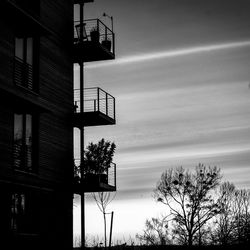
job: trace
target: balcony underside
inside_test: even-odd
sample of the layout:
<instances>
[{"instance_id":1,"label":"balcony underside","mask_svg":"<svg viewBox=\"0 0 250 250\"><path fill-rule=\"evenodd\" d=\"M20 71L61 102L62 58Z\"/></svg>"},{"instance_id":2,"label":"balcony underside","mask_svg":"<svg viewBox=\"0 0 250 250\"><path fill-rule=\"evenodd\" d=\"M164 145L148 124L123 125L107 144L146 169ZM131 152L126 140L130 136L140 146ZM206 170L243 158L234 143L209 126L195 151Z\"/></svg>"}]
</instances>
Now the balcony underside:
<instances>
[{"instance_id":1,"label":"balcony underside","mask_svg":"<svg viewBox=\"0 0 250 250\"><path fill-rule=\"evenodd\" d=\"M97 192L114 192L116 191L116 187L105 183L100 182L96 182L90 181L92 182L85 181L85 182L81 184L79 183L74 185L74 193L80 195L84 193Z\"/></svg>"},{"instance_id":2,"label":"balcony underside","mask_svg":"<svg viewBox=\"0 0 250 250\"><path fill-rule=\"evenodd\" d=\"M87 3L92 2L95 0L74 0L74 4Z\"/></svg>"},{"instance_id":3,"label":"balcony underside","mask_svg":"<svg viewBox=\"0 0 250 250\"><path fill-rule=\"evenodd\" d=\"M95 112L74 113L73 119L73 123L74 127L76 127L81 128L79 127L94 126L109 125L113 125L116 123L115 119L112 118L106 115L99 111L95 111Z\"/></svg>"},{"instance_id":4,"label":"balcony underside","mask_svg":"<svg viewBox=\"0 0 250 250\"><path fill-rule=\"evenodd\" d=\"M115 55L99 42L87 41L85 41L81 43L75 43L74 46L74 63L83 62L88 62L106 60L110 60L115 59Z\"/></svg>"}]
</instances>

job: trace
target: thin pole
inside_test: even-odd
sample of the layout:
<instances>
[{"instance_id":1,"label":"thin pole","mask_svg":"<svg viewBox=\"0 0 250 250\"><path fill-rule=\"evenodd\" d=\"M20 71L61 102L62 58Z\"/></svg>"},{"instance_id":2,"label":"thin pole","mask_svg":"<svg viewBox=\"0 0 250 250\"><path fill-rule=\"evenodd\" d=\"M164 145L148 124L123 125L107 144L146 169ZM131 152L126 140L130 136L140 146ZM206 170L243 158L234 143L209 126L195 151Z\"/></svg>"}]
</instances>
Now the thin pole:
<instances>
[{"instance_id":1,"label":"thin pole","mask_svg":"<svg viewBox=\"0 0 250 250\"><path fill-rule=\"evenodd\" d=\"M81 192L81 244L83 250L85 247L85 194ZM83 116L84 108L84 65L83 61L79 61L80 71L80 110L81 116ZM80 127L80 148L81 168L81 182L83 181L84 167L84 127ZM84 41L83 40L83 15L84 3L80 1L80 42Z\"/></svg>"},{"instance_id":2,"label":"thin pole","mask_svg":"<svg viewBox=\"0 0 250 250\"><path fill-rule=\"evenodd\" d=\"M112 239L112 235L113 221L113 216L114 212L112 210L111 214L111 218L110 231L109 247L110 249L111 247Z\"/></svg>"}]
</instances>

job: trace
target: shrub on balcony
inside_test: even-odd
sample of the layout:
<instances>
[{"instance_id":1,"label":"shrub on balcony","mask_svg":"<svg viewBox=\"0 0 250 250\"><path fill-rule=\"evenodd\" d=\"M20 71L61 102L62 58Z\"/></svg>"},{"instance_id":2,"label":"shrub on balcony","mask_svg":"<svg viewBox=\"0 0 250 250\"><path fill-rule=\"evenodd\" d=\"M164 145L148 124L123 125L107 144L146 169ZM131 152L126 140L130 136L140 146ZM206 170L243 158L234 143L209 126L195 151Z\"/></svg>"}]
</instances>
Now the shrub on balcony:
<instances>
[{"instance_id":1,"label":"shrub on balcony","mask_svg":"<svg viewBox=\"0 0 250 250\"><path fill-rule=\"evenodd\" d=\"M97 180L101 182L106 183L108 182L108 169L109 169L112 162L116 146L114 142L106 141L102 139L97 143L93 143L91 142L87 147L84 153L84 161L82 166L77 166L76 165L74 170L75 176L75 180L78 184L80 181L80 174L83 173L83 178L87 179L90 182L94 182ZM82 172L80 167L84 167Z\"/></svg>"},{"instance_id":2,"label":"shrub on balcony","mask_svg":"<svg viewBox=\"0 0 250 250\"><path fill-rule=\"evenodd\" d=\"M116 146L114 142L106 141L102 139L97 143L90 143L84 153L84 172L88 173L101 174L106 173L113 159L114 154Z\"/></svg>"}]
</instances>

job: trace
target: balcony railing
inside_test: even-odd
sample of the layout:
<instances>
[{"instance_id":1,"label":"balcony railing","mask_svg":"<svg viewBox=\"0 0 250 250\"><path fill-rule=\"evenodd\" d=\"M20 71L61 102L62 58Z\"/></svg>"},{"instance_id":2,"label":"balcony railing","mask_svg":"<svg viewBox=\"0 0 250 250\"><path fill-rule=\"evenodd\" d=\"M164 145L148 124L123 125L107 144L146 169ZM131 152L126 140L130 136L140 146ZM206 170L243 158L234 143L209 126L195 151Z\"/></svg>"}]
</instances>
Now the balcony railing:
<instances>
[{"instance_id":1,"label":"balcony railing","mask_svg":"<svg viewBox=\"0 0 250 250\"><path fill-rule=\"evenodd\" d=\"M81 167L80 160L76 158L75 162L74 177L74 192L80 194L86 192L106 192L116 191L116 165L115 163L111 163L109 168L105 171L101 173L95 172L89 172L83 171L83 175L81 179Z\"/></svg>"},{"instance_id":2,"label":"balcony railing","mask_svg":"<svg viewBox=\"0 0 250 250\"><path fill-rule=\"evenodd\" d=\"M115 98L100 88L96 87L92 87L94 88L85 88L84 91L83 101L84 110L82 119L84 120L83 122L83 126L107 125L111 124L115 124ZM74 100L75 114L81 114L80 109L80 91L81 90L77 89L74 92Z\"/></svg>"},{"instance_id":3,"label":"balcony railing","mask_svg":"<svg viewBox=\"0 0 250 250\"><path fill-rule=\"evenodd\" d=\"M82 26L79 21L75 21L74 32L74 40L75 56L75 60L79 60L82 55L82 59L86 62L91 61L114 59L115 51L115 38L113 30L106 26L101 20L97 19L87 19L89 20L84 20ZM80 35L82 31L82 36Z\"/></svg>"},{"instance_id":4,"label":"balcony railing","mask_svg":"<svg viewBox=\"0 0 250 250\"><path fill-rule=\"evenodd\" d=\"M34 86L33 81L33 66L23 61L17 57L15 57L14 66L14 80L15 84L26 88L32 90L33 90Z\"/></svg>"}]
</instances>

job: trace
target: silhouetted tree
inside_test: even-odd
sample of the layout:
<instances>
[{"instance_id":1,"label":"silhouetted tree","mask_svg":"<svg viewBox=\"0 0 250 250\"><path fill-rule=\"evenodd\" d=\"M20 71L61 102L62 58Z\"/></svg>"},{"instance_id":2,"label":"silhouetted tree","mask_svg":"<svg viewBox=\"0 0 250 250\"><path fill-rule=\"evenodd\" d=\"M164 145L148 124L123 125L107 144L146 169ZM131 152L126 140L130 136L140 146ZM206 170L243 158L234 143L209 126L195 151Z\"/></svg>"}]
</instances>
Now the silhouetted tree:
<instances>
[{"instance_id":1,"label":"silhouetted tree","mask_svg":"<svg viewBox=\"0 0 250 250\"><path fill-rule=\"evenodd\" d=\"M174 227L174 232L178 240L183 244L193 245L195 238L198 238L199 244L201 243L202 230L208 221L220 212L220 209L216 201L212 198L213 192L219 184L221 178L220 171L217 167L207 167L200 163L193 174L181 167L174 169L169 169L163 173L154 191L154 195L157 201L167 205L170 209L170 214L172 215Z\"/></svg>"},{"instance_id":2,"label":"silhouetted tree","mask_svg":"<svg viewBox=\"0 0 250 250\"><path fill-rule=\"evenodd\" d=\"M221 213L217 217L214 229L212 233L213 242L217 244L227 245L231 244L248 243L250 239L250 192L247 190L237 190L233 183L226 182L221 185L220 190L218 203L221 208Z\"/></svg>"},{"instance_id":3,"label":"silhouetted tree","mask_svg":"<svg viewBox=\"0 0 250 250\"><path fill-rule=\"evenodd\" d=\"M99 209L102 213L103 214L104 226L104 243L105 249L107 246L107 239L106 218L106 209L109 203L114 199L115 195L115 193L107 192L101 192L97 193L92 193L92 195Z\"/></svg>"},{"instance_id":4,"label":"silhouetted tree","mask_svg":"<svg viewBox=\"0 0 250 250\"><path fill-rule=\"evenodd\" d=\"M214 223L215 225L214 229L212 232L213 236L212 237L214 243L224 245L232 244L234 240L234 234L236 226L235 221L235 194L236 190L234 184L228 182L224 182L220 187L219 192L219 196L218 203L221 207L221 211Z\"/></svg>"},{"instance_id":5,"label":"silhouetted tree","mask_svg":"<svg viewBox=\"0 0 250 250\"><path fill-rule=\"evenodd\" d=\"M250 241L250 191L248 190L243 189L241 190L236 190L235 195L235 211L236 235L236 241L238 244L243 243L249 243Z\"/></svg>"},{"instance_id":6,"label":"silhouetted tree","mask_svg":"<svg viewBox=\"0 0 250 250\"><path fill-rule=\"evenodd\" d=\"M116 147L115 143L113 142L107 141L103 138L97 143L90 142L84 153L84 172L89 173L100 174L106 172L108 168L109 168L113 158Z\"/></svg>"},{"instance_id":7,"label":"silhouetted tree","mask_svg":"<svg viewBox=\"0 0 250 250\"><path fill-rule=\"evenodd\" d=\"M165 245L170 243L172 241L169 239L168 228L168 223L167 216L164 217L147 219L145 223L145 228L143 232L143 234L136 234L136 238L142 243L146 245Z\"/></svg>"},{"instance_id":8,"label":"silhouetted tree","mask_svg":"<svg viewBox=\"0 0 250 250\"><path fill-rule=\"evenodd\" d=\"M84 151L84 159L83 164L76 165L75 163L74 168L74 173L75 181L79 183L81 179L81 174L85 175L86 174L100 175L101 174L107 174L112 162L116 147L115 143L114 142L106 141L103 137L99 142L95 143L91 142Z\"/></svg>"}]
</instances>

